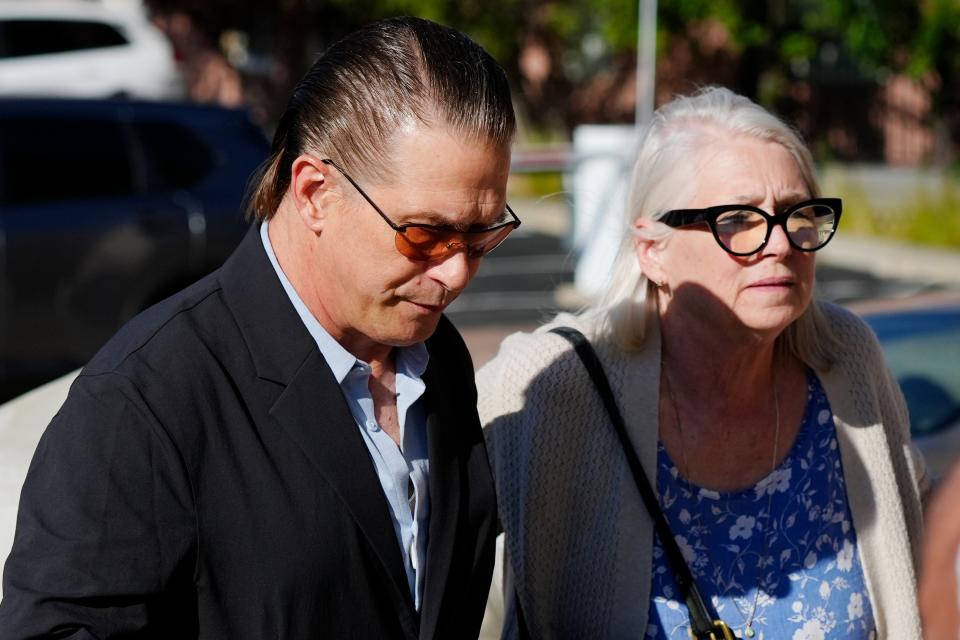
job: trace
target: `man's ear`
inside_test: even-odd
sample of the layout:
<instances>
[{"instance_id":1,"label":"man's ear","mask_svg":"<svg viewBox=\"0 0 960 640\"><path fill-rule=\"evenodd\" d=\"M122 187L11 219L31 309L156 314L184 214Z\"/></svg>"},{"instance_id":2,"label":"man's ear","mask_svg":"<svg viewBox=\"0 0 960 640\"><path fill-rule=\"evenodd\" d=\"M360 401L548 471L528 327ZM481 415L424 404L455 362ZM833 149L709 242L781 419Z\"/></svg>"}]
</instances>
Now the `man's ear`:
<instances>
[{"instance_id":1,"label":"man's ear","mask_svg":"<svg viewBox=\"0 0 960 640\"><path fill-rule=\"evenodd\" d=\"M634 224L634 251L642 271L647 278L661 287L667 280L667 275L663 263L664 238L651 239L651 236L657 236L653 232L659 223L646 218L638 218Z\"/></svg>"},{"instance_id":2,"label":"man's ear","mask_svg":"<svg viewBox=\"0 0 960 640\"><path fill-rule=\"evenodd\" d=\"M325 221L329 204L329 176L330 168L315 157L305 154L297 157L292 164L290 190L294 204L302 222L315 233L321 233Z\"/></svg>"}]
</instances>

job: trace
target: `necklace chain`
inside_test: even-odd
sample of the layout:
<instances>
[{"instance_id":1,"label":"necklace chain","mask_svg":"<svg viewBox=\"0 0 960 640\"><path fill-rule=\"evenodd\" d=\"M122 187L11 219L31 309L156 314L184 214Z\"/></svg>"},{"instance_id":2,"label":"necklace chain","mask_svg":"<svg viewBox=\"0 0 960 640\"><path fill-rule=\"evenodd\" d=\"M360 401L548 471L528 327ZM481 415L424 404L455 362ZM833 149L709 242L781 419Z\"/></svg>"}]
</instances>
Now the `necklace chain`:
<instances>
[{"instance_id":1,"label":"necklace chain","mask_svg":"<svg viewBox=\"0 0 960 640\"><path fill-rule=\"evenodd\" d=\"M751 607L748 616L744 616L735 597L731 600L738 614L745 623L745 632L748 638L752 638L755 634L753 624L757 610L760 589L759 578L764 559L769 550L769 537L772 520L772 504L774 491L767 487L768 496L767 511L767 521L763 536L764 536L762 550L757 562L758 576L758 582ZM685 446L685 439L677 403L675 399L672 381L663 362L660 364L667 383L668 397L670 401L679 434L681 457L684 468L681 474L692 495L693 491L689 476L690 467L687 460ZM775 371L771 379L775 418L774 444L771 459L770 476L776 470L780 431L780 410Z\"/></svg>"}]
</instances>

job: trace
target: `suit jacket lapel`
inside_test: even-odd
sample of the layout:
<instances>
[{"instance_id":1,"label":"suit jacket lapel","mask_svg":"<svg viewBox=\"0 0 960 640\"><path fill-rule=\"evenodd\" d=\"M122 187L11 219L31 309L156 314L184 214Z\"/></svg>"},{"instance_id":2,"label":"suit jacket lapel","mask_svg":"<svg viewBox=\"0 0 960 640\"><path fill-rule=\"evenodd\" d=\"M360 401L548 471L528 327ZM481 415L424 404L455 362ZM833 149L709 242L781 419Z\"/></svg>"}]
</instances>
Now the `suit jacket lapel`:
<instances>
[{"instance_id":1,"label":"suit jacket lapel","mask_svg":"<svg viewBox=\"0 0 960 640\"><path fill-rule=\"evenodd\" d=\"M404 627L412 636L416 636L417 621L399 546L383 489L369 459L369 453L335 378L319 352L315 350L272 407L271 414L311 461L317 470L332 486L390 576L397 606Z\"/></svg>"},{"instance_id":2,"label":"suit jacket lapel","mask_svg":"<svg viewBox=\"0 0 960 640\"><path fill-rule=\"evenodd\" d=\"M406 635L412 638L417 636L418 623L388 505L358 428L333 374L285 293L262 246L258 225L254 226L221 272L221 284L243 334L258 374L265 384L278 383L284 387L269 410L270 414L295 442L335 491L382 563L392 585L393 601Z\"/></svg>"},{"instance_id":3,"label":"suit jacket lapel","mask_svg":"<svg viewBox=\"0 0 960 640\"><path fill-rule=\"evenodd\" d=\"M461 498L460 485L459 425L455 401L459 397L458 390L449 388L449 378L440 368L437 358L431 357L430 365L424 375L426 390L428 452L430 461L430 496L431 506L425 582L421 615L420 638L430 638L434 636L450 570L457 531Z\"/></svg>"}]
</instances>

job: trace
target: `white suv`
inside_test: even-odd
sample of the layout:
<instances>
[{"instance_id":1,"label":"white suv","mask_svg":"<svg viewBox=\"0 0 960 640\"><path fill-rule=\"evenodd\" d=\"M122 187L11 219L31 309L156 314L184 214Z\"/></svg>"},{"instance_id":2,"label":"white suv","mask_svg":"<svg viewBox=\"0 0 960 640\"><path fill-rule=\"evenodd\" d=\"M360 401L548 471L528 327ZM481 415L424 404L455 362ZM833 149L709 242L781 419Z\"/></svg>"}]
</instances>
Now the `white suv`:
<instances>
[{"instance_id":1,"label":"white suv","mask_svg":"<svg viewBox=\"0 0 960 640\"><path fill-rule=\"evenodd\" d=\"M164 35L148 21L142 9L136 6L124 7L77 0L0 0L0 95L60 96L86 98L126 97L159 100L183 98L184 92L182 78L177 68L172 48Z\"/></svg>"}]
</instances>

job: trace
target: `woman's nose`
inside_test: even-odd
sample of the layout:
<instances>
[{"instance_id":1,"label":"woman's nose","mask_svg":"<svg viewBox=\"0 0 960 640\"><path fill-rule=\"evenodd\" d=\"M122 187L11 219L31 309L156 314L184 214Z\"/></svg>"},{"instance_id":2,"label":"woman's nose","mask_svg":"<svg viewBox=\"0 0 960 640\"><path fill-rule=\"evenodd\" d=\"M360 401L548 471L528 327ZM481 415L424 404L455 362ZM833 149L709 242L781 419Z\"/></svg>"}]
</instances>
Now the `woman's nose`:
<instances>
[{"instance_id":1,"label":"woman's nose","mask_svg":"<svg viewBox=\"0 0 960 640\"><path fill-rule=\"evenodd\" d=\"M786 230L782 224L773 224L769 238L764 248L764 253L773 254L781 254L786 253L792 250Z\"/></svg>"}]
</instances>

